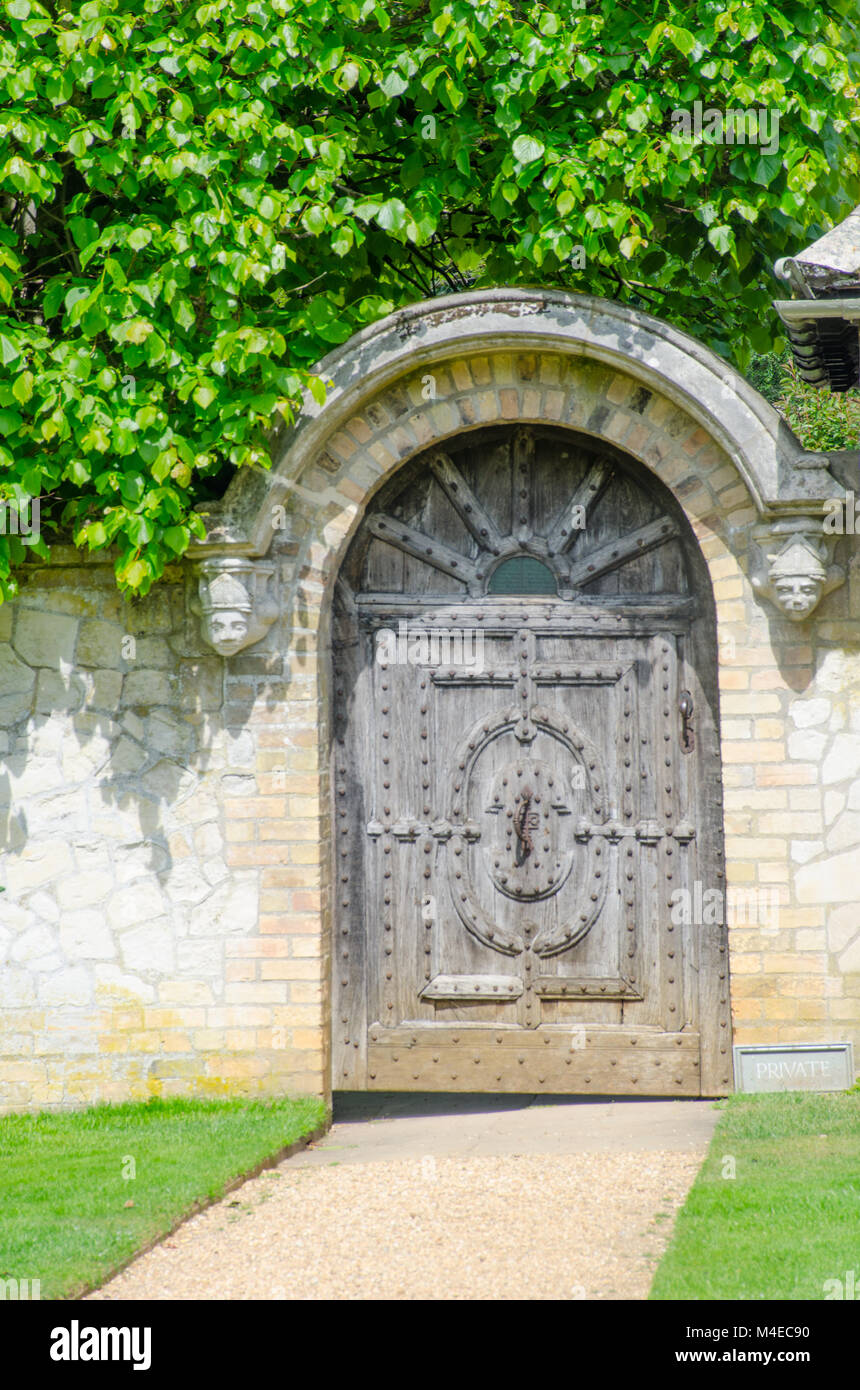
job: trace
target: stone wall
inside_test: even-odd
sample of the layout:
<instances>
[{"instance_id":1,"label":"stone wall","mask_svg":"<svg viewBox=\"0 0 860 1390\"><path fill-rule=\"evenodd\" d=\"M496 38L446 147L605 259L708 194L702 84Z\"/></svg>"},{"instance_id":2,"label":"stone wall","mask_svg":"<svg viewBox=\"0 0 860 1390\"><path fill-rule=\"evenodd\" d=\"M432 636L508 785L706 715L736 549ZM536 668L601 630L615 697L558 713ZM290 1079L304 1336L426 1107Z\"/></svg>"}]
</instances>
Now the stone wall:
<instances>
[{"instance_id":1,"label":"stone wall","mask_svg":"<svg viewBox=\"0 0 860 1390\"><path fill-rule=\"evenodd\" d=\"M763 905L770 890L778 893L779 916L735 923L731 929L733 1015L737 1042L853 1040L860 1056L860 632L857 621L835 615L812 625L808 640L785 650L782 665L774 668L767 634L761 632L753 613L750 618L750 641L723 670L723 743L727 846L730 880L739 887L756 886ZM854 612L860 611L857 568L851 565L851 588L830 598L827 612L853 601Z\"/></svg>"},{"instance_id":2,"label":"stone wall","mask_svg":"<svg viewBox=\"0 0 860 1390\"><path fill-rule=\"evenodd\" d=\"M327 666L329 603L340 559L374 489L415 452L478 424L545 421L605 437L655 471L684 506L710 569L718 613L727 874L730 890L761 892L766 912L729 929L735 1041L860 1040L860 615L860 573L849 554L848 579L805 624L792 623L754 595L748 571L747 534L760 513L737 458L669 392L643 383L641 372L553 349L508 351L491 342L420 354L371 391L354 363L351 386L310 452L287 449L276 476L248 484L279 514L263 550L275 561L280 616L262 642L232 658L215 657L203 644L189 605L190 565L177 566L148 598L129 605L116 594L111 568L59 551L51 568L33 566L17 601L0 609L0 799L9 803L0 813L0 1107L51 1106L164 1093L329 1092L329 865L331 842Z\"/></svg>"},{"instance_id":3,"label":"stone wall","mask_svg":"<svg viewBox=\"0 0 860 1390\"><path fill-rule=\"evenodd\" d=\"M325 1090L319 931L301 932L302 912L319 905L306 883L318 879L316 800L315 679L298 652L289 662L256 649L227 663L203 648L186 606L185 575L177 568L150 597L130 605L117 594L111 569L60 551L53 566L28 575L19 600L0 609L0 776L2 844L0 914L0 1102L6 1109L186 1093ZM303 688L308 718L285 727L285 667L295 701Z\"/></svg>"}]
</instances>

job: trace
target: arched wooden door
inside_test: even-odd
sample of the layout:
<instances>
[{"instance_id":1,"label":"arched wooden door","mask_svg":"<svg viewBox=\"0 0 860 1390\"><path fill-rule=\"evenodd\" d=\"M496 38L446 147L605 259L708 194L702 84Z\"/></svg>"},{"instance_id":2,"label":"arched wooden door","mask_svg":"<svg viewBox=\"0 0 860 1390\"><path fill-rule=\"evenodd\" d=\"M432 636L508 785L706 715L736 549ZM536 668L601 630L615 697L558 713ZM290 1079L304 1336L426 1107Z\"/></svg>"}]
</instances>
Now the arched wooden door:
<instances>
[{"instance_id":1,"label":"arched wooden door","mask_svg":"<svg viewBox=\"0 0 860 1390\"><path fill-rule=\"evenodd\" d=\"M468 434L413 461L377 494L346 557L337 586L334 620L333 1088L694 1095L722 1093L731 1083L725 927L697 922L705 893L723 885L713 603L705 566L684 517L665 488L617 450L557 429L501 427Z\"/></svg>"}]
</instances>

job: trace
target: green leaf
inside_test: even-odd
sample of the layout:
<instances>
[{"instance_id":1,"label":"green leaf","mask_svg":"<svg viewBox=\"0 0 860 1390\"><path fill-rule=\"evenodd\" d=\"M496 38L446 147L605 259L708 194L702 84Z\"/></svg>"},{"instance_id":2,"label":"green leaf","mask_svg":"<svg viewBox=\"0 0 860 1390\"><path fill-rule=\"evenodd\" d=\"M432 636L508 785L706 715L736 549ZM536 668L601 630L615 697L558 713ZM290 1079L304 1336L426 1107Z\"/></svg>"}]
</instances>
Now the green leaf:
<instances>
[{"instance_id":1,"label":"green leaf","mask_svg":"<svg viewBox=\"0 0 860 1390\"><path fill-rule=\"evenodd\" d=\"M534 136L522 135L513 140L512 151L516 159L522 164L529 164L541 158L545 151L545 147L541 141Z\"/></svg>"},{"instance_id":2,"label":"green leaf","mask_svg":"<svg viewBox=\"0 0 860 1390\"><path fill-rule=\"evenodd\" d=\"M688 29L672 24L666 24L663 28L666 35L683 56L689 56L696 46L695 36Z\"/></svg>"},{"instance_id":3,"label":"green leaf","mask_svg":"<svg viewBox=\"0 0 860 1390\"><path fill-rule=\"evenodd\" d=\"M783 163L781 154L776 153L771 155L759 154L752 159L750 173L751 177L755 183L763 187L768 187L780 173Z\"/></svg>"},{"instance_id":4,"label":"green leaf","mask_svg":"<svg viewBox=\"0 0 860 1390\"><path fill-rule=\"evenodd\" d=\"M132 250L137 251L141 250L146 246L150 244L152 240L152 235L148 228L138 226L132 230L127 239L127 244Z\"/></svg>"},{"instance_id":5,"label":"green leaf","mask_svg":"<svg viewBox=\"0 0 860 1390\"><path fill-rule=\"evenodd\" d=\"M359 79L360 75L360 70L357 63L353 62L345 63L335 76L335 80L342 91L349 91L355 86Z\"/></svg>"},{"instance_id":6,"label":"green leaf","mask_svg":"<svg viewBox=\"0 0 860 1390\"><path fill-rule=\"evenodd\" d=\"M74 309L76 304L89 298L91 291L91 287L78 285L69 289L64 298L64 304L67 311L70 315Z\"/></svg>"},{"instance_id":7,"label":"green leaf","mask_svg":"<svg viewBox=\"0 0 860 1390\"><path fill-rule=\"evenodd\" d=\"M735 245L734 234L730 226L723 224L711 226L707 232L708 242L722 255L729 255L734 251Z\"/></svg>"},{"instance_id":8,"label":"green leaf","mask_svg":"<svg viewBox=\"0 0 860 1390\"><path fill-rule=\"evenodd\" d=\"M174 526L164 529L163 536L164 544L177 555L184 553L190 540L190 529L186 526Z\"/></svg>"},{"instance_id":9,"label":"green leaf","mask_svg":"<svg viewBox=\"0 0 860 1390\"><path fill-rule=\"evenodd\" d=\"M21 404L27 403L32 398L35 381L35 377L31 371L25 370L16 379L12 386L12 392L16 400Z\"/></svg>"},{"instance_id":10,"label":"green leaf","mask_svg":"<svg viewBox=\"0 0 860 1390\"><path fill-rule=\"evenodd\" d=\"M20 428L23 422L23 418L18 411L0 408L0 431L4 436L16 433Z\"/></svg>"},{"instance_id":11,"label":"green leaf","mask_svg":"<svg viewBox=\"0 0 860 1390\"><path fill-rule=\"evenodd\" d=\"M153 331L153 325L145 319L137 317L115 326L111 325L111 332L117 341L137 345L142 344Z\"/></svg>"},{"instance_id":12,"label":"green leaf","mask_svg":"<svg viewBox=\"0 0 860 1390\"><path fill-rule=\"evenodd\" d=\"M118 571L118 577L123 585L133 590L139 588L149 577L148 567L142 559L136 559L120 567Z\"/></svg>"},{"instance_id":13,"label":"green leaf","mask_svg":"<svg viewBox=\"0 0 860 1390\"><path fill-rule=\"evenodd\" d=\"M404 230L409 220L408 210L401 200L394 198L389 200L380 207L377 216L377 221L382 228L388 231L399 232Z\"/></svg>"},{"instance_id":14,"label":"green leaf","mask_svg":"<svg viewBox=\"0 0 860 1390\"><path fill-rule=\"evenodd\" d=\"M186 122L192 117L194 109L192 102L185 94L178 92L170 104L168 109L171 116L175 120L181 122Z\"/></svg>"},{"instance_id":15,"label":"green leaf","mask_svg":"<svg viewBox=\"0 0 860 1390\"><path fill-rule=\"evenodd\" d=\"M343 224L332 241L332 249L340 258L346 255L352 250L354 243L354 234L352 228L347 224Z\"/></svg>"},{"instance_id":16,"label":"green leaf","mask_svg":"<svg viewBox=\"0 0 860 1390\"><path fill-rule=\"evenodd\" d=\"M648 109L644 103L635 107L625 114L625 124L631 129L637 132L643 130L647 125L649 120Z\"/></svg>"},{"instance_id":17,"label":"green leaf","mask_svg":"<svg viewBox=\"0 0 860 1390\"><path fill-rule=\"evenodd\" d=\"M84 537L91 550L100 547L104 546L108 543L108 539L106 529L103 523L99 522L92 522L85 527Z\"/></svg>"},{"instance_id":18,"label":"green leaf","mask_svg":"<svg viewBox=\"0 0 860 1390\"><path fill-rule=\"evenodd\" d=\"M90 467L82 460L74 460L65 468L64 475L68 480L81 487L90 482L92 478L92 472Z\"/></svg>"},{"instance_id":19,"label":"green leaf","mask_svg":"<svg viewBox=\"0 0 860 1390\"><path fill-rule=\"evenodd\" d=\"M651 31L645 41L646 46L651 57L653 57L663 38L668 25L664 22L659 22Z\"/></svg>"},{"instance_id":20,"label":"green leaf","mask_svg":"<svg viewBox=\"0 0 860 1390\"><path fill-rule=\"evenodd\" d=\"M306 229L314 235L318 235L326 229L328 222L325 208L318 204L313 204L304 211L301 220Z\"/></svg>"},{"instance_id":21,"label":"green leaf","mask_svg":"<svg viewBox=\"0 0 860 1390\"><path fill-rule=\"evenodd\" d=\"M77 131L70 136L67 143L67 148L72 155L78 158L83 157L87 152L89 146L93 140L92 134L88 131Z\"/></svg>"},{"instance_id":22,"label":"green leaf","mask_svg":"<svg viewBox=\"0 0 860 1390\"><path fill-rule=\"evenodd\" d=\"M381 90L388 98L394 98L400 95L407 90L408 82L401 73L394 71L390 71L380 85Z\"/></svg>"},{"instance_id":23,"label":"green leaf","mask_svg":"<svg viewBox=\"0 0 860 1390\"><path fill-rule=\"evenodd\" d=\"M69 228L76 245L83 250L93 242L97 241L99 236L99 227L94 219L79 216L70 218Z\"/></svg>"},{"instance_id":24,"label":"green leaf","mask_svg":"<svg viewBox=\"0 0 860 1390\"><path fill-rule=\"evenodd\" d=\"M619 249L622 256L626 259L631 259L638 249L646 244L645 240L637 234L631 234L621 239L619 243Z\"/></svg>"}]
</instances>

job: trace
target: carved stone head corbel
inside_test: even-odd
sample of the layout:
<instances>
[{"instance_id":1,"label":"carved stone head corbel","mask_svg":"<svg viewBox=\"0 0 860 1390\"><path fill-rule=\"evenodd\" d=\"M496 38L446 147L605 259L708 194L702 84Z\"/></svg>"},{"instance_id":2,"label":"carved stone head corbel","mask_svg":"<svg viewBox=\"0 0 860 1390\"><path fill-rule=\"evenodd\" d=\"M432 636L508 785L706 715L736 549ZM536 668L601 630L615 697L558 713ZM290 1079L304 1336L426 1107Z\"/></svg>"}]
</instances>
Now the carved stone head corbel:
<instances>
[{"instance_id":1,"label":"carved stone head corbel","mask_svg":"<svg viewBox=\"0 0 860 1390\"><path fill-rule=\"evenodd\" d=\"M812 517L802 517L766 524L756 528L753 534L757 552L752 584L757 593L771 602L791 621L800 622L809 617L824 596L844 582L845 576L842 567L831 562L835 537L823 532L821 519Z\"/></svg>"},{"instance_id":2,"label":"carved stone head corbel","mask_svg":"<svg viewBox=\"0 0 860 1390\"><path fill-rule=\"evenodd\" d=\"M197 596L191 601L191 609L201 618L201 632L204 642L222 656L231 656L261 640L278 614L278 606L271 593L270 582L275 568L273 564L240 558L218 557L202 561L196 570Z\"/></svg>"}]
</instances>

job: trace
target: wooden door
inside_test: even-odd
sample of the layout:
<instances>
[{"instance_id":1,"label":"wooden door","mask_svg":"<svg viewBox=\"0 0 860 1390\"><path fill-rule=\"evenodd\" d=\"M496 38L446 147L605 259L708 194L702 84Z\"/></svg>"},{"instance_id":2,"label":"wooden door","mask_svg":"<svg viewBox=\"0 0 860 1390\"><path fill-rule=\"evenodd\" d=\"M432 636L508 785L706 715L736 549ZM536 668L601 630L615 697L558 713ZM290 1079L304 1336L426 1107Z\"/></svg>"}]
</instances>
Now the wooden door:
<instances>
[{"instance_id":1,"label":"wooden door","mask_svg":"<svg viewBox=\"0 0 860 1390\"><path fill-rule=\"evenodd\" d=\"M701 559L670 496L622 455L561 431L516 428L473 433L412 463L374 501L341 571L335 608L333 1088L696 1095L721 1093L729 1087L728 982L724 927L695 922L695 904L722 882L720 779L715 717L713 612Z\"/></svg>"}]
</instances>

